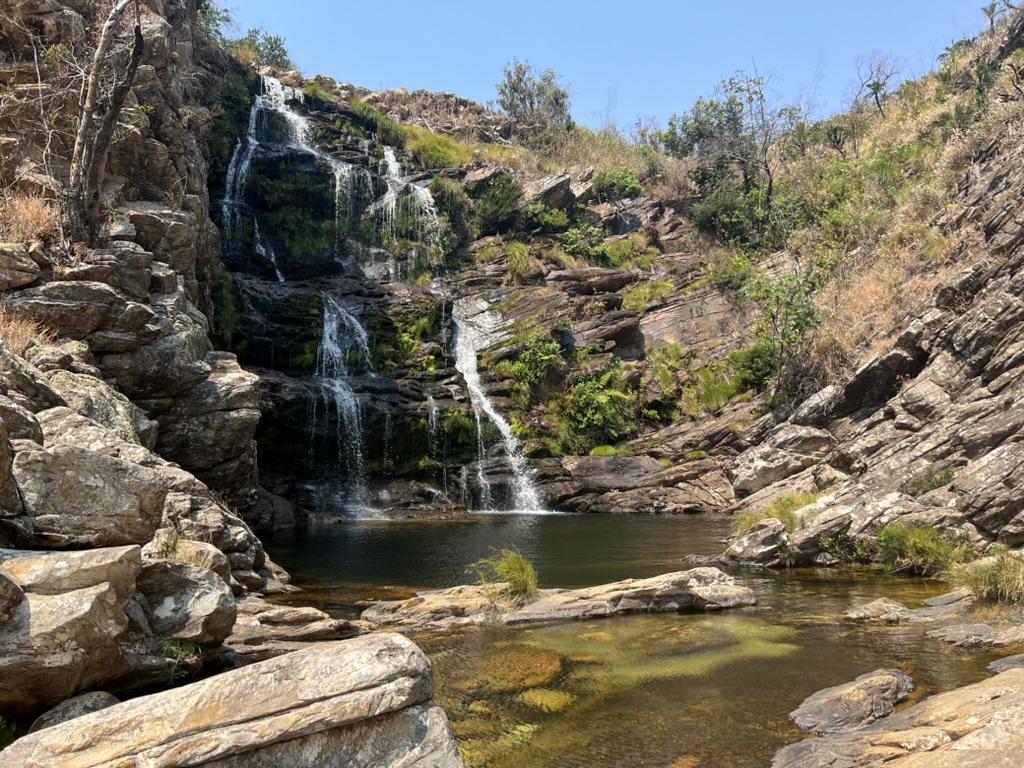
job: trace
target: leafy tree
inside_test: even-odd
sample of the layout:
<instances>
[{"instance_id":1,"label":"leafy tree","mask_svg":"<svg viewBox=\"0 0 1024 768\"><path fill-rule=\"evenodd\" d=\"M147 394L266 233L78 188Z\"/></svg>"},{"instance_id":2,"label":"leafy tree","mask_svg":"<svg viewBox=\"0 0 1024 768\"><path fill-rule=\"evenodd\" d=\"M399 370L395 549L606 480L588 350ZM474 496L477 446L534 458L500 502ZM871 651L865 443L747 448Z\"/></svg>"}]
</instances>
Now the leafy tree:
<instances>
[{"instance_id":1,"label":"leafy tree","mask_svg":"<svg viewBox=\"0 0 1024 768\"><path fill-rule=\"evenodd\" d=\"M228 46L234 56L244 63L257 67L269 66L278 69L291 69L293 65L287 50L284 39L280 36L270 34L257 28L250 28L242 38L228 42Z\"/></svg>"},{"instance_id":2,"label":"leafy tree","mask_svg":"<svg viewBox=\"0 0 1024 768\"><path fill-rule=\"evenodd\" d=\"M568 91L558 80L557 73L550 68L538 74L528 63L515 61L505 67L503 81L497 85L499 108L516 121L516 133L524 143L542 147L560 144L573 126L570 111L571 100Z\"/></svg>"},{"instance_id":3,"label":"leafy tree","mask_svg":"<svg viewBox=\"0 0 1024 768\"><path fill-rule=\"evenodd\" d=\"M476 203L476 208L480 225L480 229L483 234L498 234L513 227L518 217L520 205L523 197L522 185L510 174L502 174L491 180L482 191Z\"/></svg>"},{"instance_id":4,"label":"leafy tree","mask_svg":"<svg viewBox=\"0 0 1024 768\"><path fill-rule=\"evenodd\" d=\"M742 290L743 296L760 307L761 315L756 331L758 343L764 346L770 359L774 381L773 396L796 389L793 373L797 366L799 352L807 335L819 322L820 318L813 300L813 283L801 274L773 275L769 273L761 273L750 276Z\"/></svg>"}]
</instances>

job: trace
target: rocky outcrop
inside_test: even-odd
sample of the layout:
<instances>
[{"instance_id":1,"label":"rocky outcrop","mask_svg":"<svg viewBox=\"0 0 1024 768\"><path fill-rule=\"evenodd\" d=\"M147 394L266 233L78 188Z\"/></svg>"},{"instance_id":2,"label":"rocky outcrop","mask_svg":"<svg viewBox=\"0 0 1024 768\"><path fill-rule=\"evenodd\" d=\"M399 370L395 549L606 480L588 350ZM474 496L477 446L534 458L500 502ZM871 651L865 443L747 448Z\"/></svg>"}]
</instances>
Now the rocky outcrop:
<instances>
[{"instance_id":1,"label":"rocky outcrop","mask_svg":"<svg viewBox=\"0 0 1024 768\"><path fill-rule=\"evenodd\" d=\"M833 768L840 765L852 768L909 768L919 766L931 768L960 768L964 766L1014 766L1024 755L1024 724L1021 720L1024 709L1024 670L1014 669L975 684L933 696L909 708L857 730L804 741L784 748L774 755L772 768Z\"/></svg>"},{"instance_id":2,"label":"rocky outcrop","mask_svg":"<svg viewBox=\"0 0 1024 768\"><path fill-rule=\"evenodd\" d=\"M824 689L805 699L789 717L800 729L821 735L851 731L892 714L896 705L907 699L914 688L914 683L909 676L897 669L881 669L861 675L851 682Z\"/></svg>"},{"instance_id":3,"label":"rocky outcrop","mask_svg":"<svg viewBox=\"0 0 1024 768\"><path fill-rule=\"evenodd\" d=\"M715 568L697 568L646 579L630 580L584 589L545 589L524 601L510 600L503 597L503 585L464 586L422 593L411 599L376 603L363 612L360 619L374 624L414 630L452 628L493 624L507 625L592 619L632 613L710 611L756 604L754 592Z\"/></svg>"},{"instance_id":4,"label":"rocky outcrop","mask_svg":"<svg viewBox=\"0 0 1024 768\"><path fill-rule=\"evenodd\" d=\"M397 634L378 634L343 642L326 643L173 690L131 700L25 736L0 754L2 768L42 768L60 764L107 768L140 762L171 766L203 765L224 768L280 765L359 768L383 765L457 768L461 764L446 716L432 701L433 687L429 661L417 647Z\"/></svg>"}]
</instances>

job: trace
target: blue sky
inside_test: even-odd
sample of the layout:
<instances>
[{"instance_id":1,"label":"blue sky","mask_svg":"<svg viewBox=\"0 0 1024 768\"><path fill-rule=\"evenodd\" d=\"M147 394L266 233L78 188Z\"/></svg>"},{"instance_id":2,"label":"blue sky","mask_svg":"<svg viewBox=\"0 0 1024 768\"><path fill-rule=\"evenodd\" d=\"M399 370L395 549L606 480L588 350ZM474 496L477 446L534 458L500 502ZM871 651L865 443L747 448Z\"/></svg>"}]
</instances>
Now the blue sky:
<instances>
[{"instance_id":1,"label":"blue sky","mask_svg":"<svg viewBox=\"0 0 1024 768\"><path fill-rule=\"evenodd\" d=\"M639 116L664 122L671 114L685 110L698 96L713 94L717 82L738 69L755 69L768 76L778 97L806 104L817 117L834 112L846 105L857 58L879 52L895 58L904 77L926 72L946 45L983 28L982 0L762 0L651 0L630 2L601 0L510 0L484 3L467 0L288 0L226 0L241 30L255 25L284 36L294 60L305 73L326 75L374 89L402 87L454 92L485 103L492 100L504 65L515 57L541 68L553 67L571 90L574 118L595 128L608 120L629 128Z\"/></svg>"}]
</instances>

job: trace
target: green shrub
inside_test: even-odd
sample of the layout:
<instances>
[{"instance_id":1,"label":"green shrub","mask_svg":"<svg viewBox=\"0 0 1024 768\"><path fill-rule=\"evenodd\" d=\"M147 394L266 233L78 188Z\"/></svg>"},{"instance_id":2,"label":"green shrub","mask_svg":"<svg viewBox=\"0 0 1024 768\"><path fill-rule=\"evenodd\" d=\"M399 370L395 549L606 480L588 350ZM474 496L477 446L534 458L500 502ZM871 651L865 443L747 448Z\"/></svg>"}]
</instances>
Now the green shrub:
<instances>
[{"instance_id":1,"label":"green shrub","mask_svg":"<svg viewBox=\"0 0 1024 768\"><path fill-rule=\"evenodd\" d=\"M637 311L643 311L650 305L659 301L672 294L675 289L674 284L666 279L658 281L646 281L638 284L623 293L622 309Z\"/></svg>"},{"instance_id":2,"label":"green shrub","mask_svg":"<svg viewBox=\"0 0 1024 768\"><path fill-rule=\"evenodd\" d=\"M540 201L535 201L527 206L525 213L526 221L531 228L539 230L544 233L551 234L563 232L568 228L570 221L568 213L562 209L552 208Z\"/></svg>"},{"instance_id":3,"label":"green shrub","mask_svg":"<svg viewBox=\"0 0 1024 768\"><path fill-rule=\"evenodd\" d=\"M533 565L515 549L502 549L494 553L491 557L482 559L471 565L469 569L477 578L481 585L505 584L504 594L517 599L529 598L537 592L537 576Z\"/></svg>"},{"instance_id":4,"label":"green shrub","mask_svg":"<svg viewBox=\"0 0 1024 768\"><path fill-rule=\"evenodd\" d=\"M605 169L597 171L593 178L593 192L599 201L616 201L621 199L639 197L644 194L644 188L634 172L628 169L620 169L614 170Z\"/></svg>"},{"instance_id":5,"label":"green shrub","mask_svg":"<svg viewBox=\"0 0 1024 768\"><path fill-rule=\"evenodd\" d=\"M428 169L453 168L472 162L473 158L473 152L469 147L448 136L437 134L417 126L405 125L404 129L406 138L405 147L416 159L420 165Z\"/></svg>"},{"instance_id":6,"label":"green shrub","mask_svg":"<svg viewBox=\"0 0 1024 768\"><path fill-rule=\"evenodd\" d=\"M202 654L201 648L196 644L174 639L167 639L161 645L161 651L165 658L172 659L175 663L180 664L200 658Z\"/></svg>"},{"instance_id":7,"label":"green shrub","mask_svg":"<svg viewBox=\"0 0 1024 768\"><path fill-rule=\"evenodd\" d=\"M956 470L952 467L930 467L916 475L907 482L905 490L909 495L917 497L942 487L952 482Z\"/></svg>"},{"instance_id":8,"label":"green shrub","mask_svg":"<svg viewBox=\"0 0 1024 768\"><path fill-rule=\"evenodd\" d=\"M552 373L563 368L565 364L561 354L561 347L558 342L552 339L539 329L535 329L523 340L524 347L516 360L512 365L513 378L525 383L531 387L535 387L541 383Z\"/></svg>"},{"instance_id":9,"label":"green shrub","mask_svg":"<svg viewBox=\"0 0 1024 768\"><path fill-rule=\"evenodd\" d=\"M526 243L518 242L512 242L507 244L505 250L508 268L508 271L516 280L525 276L531 271L531 266L534 261L531 256L529 247Z\"/></svg>"},{"instance_id":10,"label":"green shrub","mask_svg":"<svg viewBox=\"0 0 1024 768\"><path fill-rule=\"evenodd\" d=\"M791 534L802 526L802 519L795 513L800 509L818 500L815 494L795 492L780 495L771 501L768 505L761 509L742 513L736 517L733 523L733 535L742 535L764 519L778 519Z\"/></svg>"},{"instance_id":11,"label":"green shrub","mask_svg":"<svg viewBox=\"0 0 1024 768\"><path fill-rule=\"evenodd\" d=\"M634 232L624 238L614 240L604 244L603 249L604 261L610 266L622 269L629 269L633 268L647 271L651 269L654 258L659 255L658 249L651 245L645 235L639 232Z\"/></svg>"},{"instance_id":12,"label":"green shrub","mask_svg":"<svg viewBox=\"0 0 1024 768\"><path fill-rule=\"evenodd\" d=\"M592 448L589 452L590 457L598 457L607 458L625 456L631 455L631 452L626 449L622 449L609 445L602 445Z\"/></svg>"},{"instance_id":13,"label":"green shrub","mask_svg":"<svg viewBox=\"0 0 1024 768\"><path fill-rule=\"evenodd\" d=\"M562 401L562 412L569 428L568 441L571 449L585 451L596 445L614 443L632 434L636 427L636 413L635 397L626 391L624 379L618 366L577 383L569 389Z\"/></svg>"},{"instance_id":14,"label":"green shrub","mask_svg":"<svg viewBox=\"0 0 1024 768\"><path fill-rule=\"evenodd\" d=\"M698 370L694 375L693 382L684 388L680 401L680 410L692 418L714 414L718 412L742 391L726 370L718 366L708 366Z\"/></svg>"},{"instance_id":15,"label":"green shrub","mask_svg":"<svg viewBox=\"0 0 1024 768\"><path fill-rule=\"evenodd\" d=\"M563 234L561 239L565 252L571 256L592 263L602 263L606 261L606 252L604 246L604 232L600 227L584 224L569 229Z\"/></svg>"},{"instance_id":16,"label":"green shrub","mask_svg":"<svg viewBox=\"0 0 1024 768\"><path fill-rule=\"evenodd\" d=\"M1024 603L1024 561L1020 553L1012 552L1001 546L995 553L975 562L954 565L945 575L946 580L959 587L967 588L978 600L989 600L1019 605Z\"/></svg>"},{"instance_id":17,"label":"green shrub","mask_svg":"<svg viewBox=\"0 0 1024 768\"><path fill-rule=\"evenodd\" d=\"M315 83L311 82L305 85L303 89L303 93L306 98L324 102L333 102L333 97L329 92L321 86Z\"/></svg>"},{"instance_id":18,"label":"green shrub","mask_svg":"<svg viewBox=\"0 0 1024 768\"><path fill-rule=\"evenodd\" d=\"M403 126L389 118L372 105L357 101L350 104L351 108L358 116L360 120L368 131L377 135L378 140L387 145L401 148L405 147L406 135Z\"/></svg>"},{"instance_id":19,"label":"green shrub","mask_svg":"<svg viewBox=\"0 0 1024 768\"><path fill-rule=\"evenodd\" d=\"M522 186L515 178L507 174L502 174L491 180L483 189L476 202L476 208L482 234L496 234L507 231L515 226L518 217L523 194Z\"/></svg>"},{"instance_id":20,"label":"green shrub","mask_svg":"<svg viewBox=\"0 0 1024 768\"><path fill-rule=\"evenodd\" d=\"M702 460L708 457L708 453L704 450L700 449L695 449L685 453L683 457L684 461L693 461Z\"/></svg>"},{"instance_id":21,"label":"green shrub","mask_svg":"<svg viewBox=\"0 0 1024 768\"><path fill-rule=\"evenodd\" d=\"M771 383L775 368L775 355L770 345L764 342L755 342L752 346L735 352L731 354L728 361L733 374L734 383L739 391L745 391L749 390L762 391Z\"/></svg>"},{"instance_id":22,"label":"green shrub","mask_svg":"<svg viewBox=\"0 0 1024 768\"><path fill-rule=\"evenodd\" d=\"M447 230L450 234L450 242L446 244L446 250L450 252L474 239L476 232L472 202L460 184L453 180L438 176L431 181L429 188L439 214L447 224Z\"/></svg>"},{"instance_id":23,"label":"green shrub","mask_svg":"<svg viewBox=\"0 0 1024 768\"><path fill-rule=\"evenodd\" d=\"M933 575L948 571L954 564L968 560L970 551L960 533L946 529L940 529L925 525L915 524L892 523L884 527L878 534L879 555L888 568L895 572L907 572L919 575Z\"/></svg>"}]
</instances>

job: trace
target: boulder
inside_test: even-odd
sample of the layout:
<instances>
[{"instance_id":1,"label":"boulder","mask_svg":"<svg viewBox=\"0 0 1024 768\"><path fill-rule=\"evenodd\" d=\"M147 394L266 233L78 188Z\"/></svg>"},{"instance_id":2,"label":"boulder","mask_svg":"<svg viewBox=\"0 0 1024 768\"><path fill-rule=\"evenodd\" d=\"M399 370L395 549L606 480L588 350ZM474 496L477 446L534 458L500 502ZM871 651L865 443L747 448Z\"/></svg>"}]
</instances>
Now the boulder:
<instances>
[{"instance_id":1,"label":"boulder","mask_svg":"<svg viewBox=\"0 0 1024 768\"><path fill-rule=\"evenodd\" d=\"M116 768L128 765L203 766L210 768L269 768L276 766L331 768L370 768L374 766L418 766L422 768L458 768L462 765L445 715L431 700L433 689L430 661L411 641L397 634L376 634L341 642L325 643L167 691L137 698L24 737L0 753L0 768L50 768L56 765Z\"/></svg>"},{"instance_id":2,"label":"boulder","mask_svg":"<svg viewBox=\"0 0 1024 768\"><path fill-rule=\"evenodd\" d=\"M6 425L8 438L14 440L29 440L42 446L43 441L41 428L33 413L4 395L0 395L0 418Z\"/></svg>"},{"instance_id":3,"label":"boulder","mask_svg":"<svg viewBox=\"0 0 1024 768\"><path fill-rule=\"evenodd\" d=\"M119 699L111 694L103 691L94 691L73 697L64 701L41 715L34 721L29 730L30 733L64 723L85 715L105 709L120 703Z\"/></svg>"},{"instance_id":4,"label":"boulder","mask_svg":"<svg viewBox=\"0 0 1024 768\"><path fill-rule=\"evenodd\" d=\"M38 369L13 352L8 344L0 338L0 385L7 397L32 413L48 408L66 405L62 397L51 389Z\"/></svg>"},{"instance_id":5,"label":"boulder","mask_svg":"<svg viewBox=\"0 0 1024 768\"><path fill-rule=\"evenodd\" d=\"M777 518L767 518L760 521L733 542L721 555L721 559L726 562L752 563L766 565L776 564L785 559L789 552L790 538L785 525Z\"/></svg>"},{"instance_id":6,"label":"boulder","mask_svg":"<svg viewBox=\"0 0 1024 768\"><path fill-rule=\"evenodd\" d=\"M127 600L135 590L136 582L141 566L140 548L135 545L75 551L52 552L0 549L0 574L6 574L16 582L28 593L51 595L106 584L111 586L120 599Z\"/></svg>"},{"instance_id":7,"label":"boulder","mask_svg":"<svg viewBox=\"0 0 1024 768\"><path fill-rule=\"evenodd\" d=\"M854 621L873 622L879 622L891 624L896 624L910 618L910 609L903 604L889 598L879 598L863 605L852 608L844 612L844 616Z\"/></svg>"},{"instance_id":8,"label":"boulder","mask_svg":"<svg viewBox=\"0 0 1024 768\"><path fill-rule=\"evenodd\" d=\"M150 543L143 548L143 555L148 559L166 559L190 565L217 574L229 585L231 578L231 565L227 556L210 543L179 538L176 533L168 529L161 529Z\"/></svg>"},{"instance_id":9,"label":"boulder","mask_svg":"<svg viewBox=\"0 0 1024 768\"><path fill-rule=\"evenodd\" d=\"M23 710L43 704L53 704L91 686L116 677L124 671L117 644L128 624L123 601L109 583L98 585L54 595L27 594L6 624L0 627L0 711Z\"/></svg>"},{"instance_id":10,"label":"boulder","mask_svg":"<svg viewBox=\"0 0 1024 768\"><path fill-rule=\"evenodd\" d=\"M641 486L651 474L661 471L661 466L656 460L646 456L634 457L614 457L568 456L561 459L562 468L570 475L579 494L629 490Z\"/></svg>"},{"instance_id":11,"label":"boulder","mask_svg":"<svg viewBox=\"0 0 1024 768\"><path fill-rule=\"evenodd\" d=\"M14 474L24 500L26 513L32 518L35 543L46 547L111 546L149 542L160 523L167 494L166 483L156 470L74 446L56 446L49 450L25 451L18 454L14 463Z\"/></svg>"},{"instance_id":12,"label":"boulder","mask_svg":"<svg viewBox=\"0 0 1024 768\"><path fill-rule=\"evenodd\" d=\"M805 699L797 709L790 714L790 718L801 730L812 731L819 735L851 731L893 713L896 704L906 700L915 687L911 678L898 669L880 669L859 676L850 682L824 689Z\"/></svg>"},{"instance_id":13,"label":"boulder","mask_svg":"<svg viewBox=\"0 0 1024 768\"><path fill-rule=\"evenodd\" d=\"M135 426L145 419L144 414L126 397L112 388L99 378L83 374L62 370L56 370L45 374L47 381L53 389L63 397L69 407L84 416L108 428L124 440L131 442L140 442Z\"/></svg>"},{"instance_id":14,"label":"boulder","mask_svg":"<svg viewBox=\"0 0 1024 768\"><path fill-rule=\"evenodd\" d=\"M556 173L538 179L527 181L524 185L524 200L528 203L539 201L552 208L564 209L572 206L576 200L571 188L572 180L568 174Z\"/></svg>"},{"instance_id":15,"label":"boulder","mask_svg":"<svg viewBox=\"0 0 1024 768\"><path fill-rule=\"evenodd\" d=\"M737 457L731 469L731 478L736 491L752 493L798 472L819 462L836 443L830 432L812 427L786 424L774 432L766 441L747 450Z\"/></svg>"},{"instance_id":16,"label":"boulder","mask_svg":"<svg viewBox=\"0 0 1024 768\"><path fill-rule=\"evenodd\" d=\"M1024 756L1024 669L1013 669L975 684L932 696L908 708L851 732L833 734L800 742L786 747L776 753L771 768L873 768L883 765L887 768L1010 768L1019 764Z\"/></svg>"},{"instance_id":17,"label":"boulder","mask_svg":"<svg viewBox=\"0 0 1024 768\"><path fill-rule=\"evenodd\" d=\"M220 644L231 632L236 616L235 603L230 589L223 579L213 572L190 565L166 560L157 560L143 564L137 583L138 591L145 597L148 608L147 617L153 632L161 637L207 646Z\"/></svg>"},{"instance_id":18,"label":"boulder","mask_svg":"<svg viewBox=\"0 0 1024 768\"><path fill-rule=\"evenodd\" d=\"M40 267L29 255L24 245L17 243L0 243L0 292L7 291L32 284L38 279L40 272Z\"/></svg>"}]
</instances>

